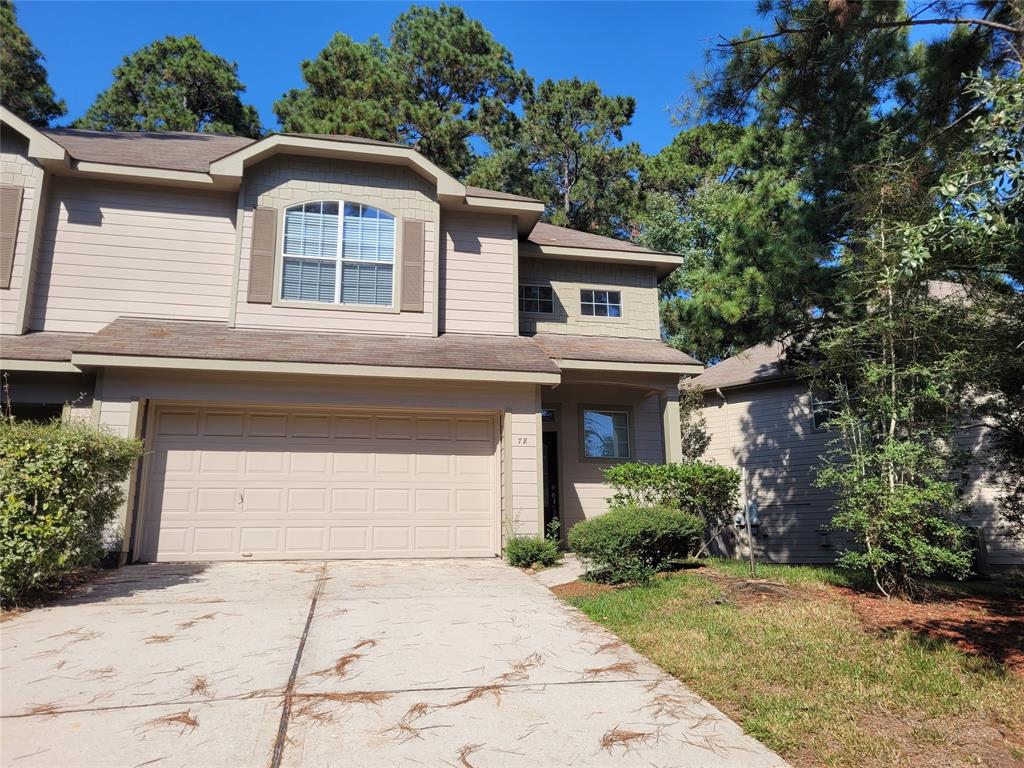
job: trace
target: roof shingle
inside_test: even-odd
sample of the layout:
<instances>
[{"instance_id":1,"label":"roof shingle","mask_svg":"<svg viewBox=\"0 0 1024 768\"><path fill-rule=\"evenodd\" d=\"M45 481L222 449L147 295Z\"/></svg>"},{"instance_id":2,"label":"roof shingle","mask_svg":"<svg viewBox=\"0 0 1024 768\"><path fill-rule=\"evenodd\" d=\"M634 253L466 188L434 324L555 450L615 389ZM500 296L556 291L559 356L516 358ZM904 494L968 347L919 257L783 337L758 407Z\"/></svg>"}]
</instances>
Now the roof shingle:
<instances>
[{"instance_id":1,"label":"roof shingle","mask_svg":"<svg viewBox=\"0 0 1024 768\"><path fill-rule=\"evenodd\" d=\"M250 138L206 133L165 132L93 131L62 129L44 129L44 133L63 147L77 161L207 173L211 162L251 144L254 140Z\"/></svg>"},{"instance_id":2,"label":"roof shingle","mask_svg":"<svg viewBox=\"0 0 1024 768\"><path fill-rule=\"evenodd\" d=\"M654 255L672 255L639 246L631 242L595 234L570 229L538 221L526 241L541 246L555 246L569 248L579 248L605 250Z\"/></svg>"},{"instance_id":3,"label":"roof shingle","mask_svg":"<svg viewBox=\"0 0 1024 768\"><path fill-rule=\"evenodd\" d=\"M531 337L552 359L645 364L701 365L700 362L659 340L554 334L537 334Z\"/></svg>"},{"instance_id":4,"label":"roof shingle","mask_svg":"<svg viewBox=\"0 0 1024 768\"><path fill-rule=\"evenodd\" d=\"M787 379L793 377L793 371L785 365L785 346L777 342L752 347L708 368L704 373L690 380L687 384L706 390L721 389Z\"/></svg>"},{"instance_id":5,"label":"roof shingle","mask_svg":"<svg viewBox=\"0 0 1024 768\"><path fill-rule=\"evenodd\" d=\"M72 347L84 339L89 338L90 334L57 333L53 332L34 332L23 335L0 335L0 360L22 360L56 362L66 362L71 360Z\"/></svg>"},{"instance_id":6,"label":"roof shingle","mask_svg":"<svg viewBox=\"0 0 1024 768\"><path fill-rule=\"evenodd\" d=\"M95 334L80 341L74 347L75 352L92 354L247 361L354 365L558 373L558 367L529 339L515 336L445 335L438 337L390 336L238 329L215 323L206 323L119 318Z\"/></svg>"}]
</instances>

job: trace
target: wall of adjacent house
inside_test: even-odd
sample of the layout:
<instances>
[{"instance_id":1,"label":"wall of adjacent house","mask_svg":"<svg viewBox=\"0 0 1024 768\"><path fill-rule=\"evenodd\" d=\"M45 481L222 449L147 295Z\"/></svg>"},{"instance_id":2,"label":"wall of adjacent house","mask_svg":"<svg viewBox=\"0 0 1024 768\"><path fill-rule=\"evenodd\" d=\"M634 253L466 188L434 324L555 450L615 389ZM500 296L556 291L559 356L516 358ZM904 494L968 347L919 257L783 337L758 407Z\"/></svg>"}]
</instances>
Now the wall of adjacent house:
<instances>
[{"instance_id":1,"label":"wall of adjacent house","mask_svg":"<svg viewBox=\"0 0 1024 768\"><path fill-rule=\"evenodd\" d=\"M30 329L65 332L96 332L122 314L143 317L226 322L228 317L235 247L234 194L54 177L50 180L31 311Z\"/></svg>"},{"instance_id":2,"label":"wall of adjacent house","mask_svg":"<svg viewBox=\"0 0 1024 768\"><path fill-rule=\"evenodd\" d=\"M516 335L517 292L515 280L518 239L516 219L511 216L503 216L444 212L441 217L441 235L440 250L442 267L440 328L441 332Z\"/></svg>"},{"instance_id":3,"label":"wall of adjacent house","mask_svg":"<svg viewBox=\"0 0 1024 768\"><path fill-rule=\"evenodd\" d=\"M580 382L563 384L543 393L543 408L556 408L558 425L559 481L559 511L564 533L577 522L607 512L607 499L611 493L603 478L603 470L611 463L584 459L581 454L580 413L584 406L624 406L629 409L632 426L633 452L630 460L662 464L665 459L660 395L650 395L650 390L623 387L610 384Z\"/></svg>"},{"instance_id":4,"label":"wall of adjacent house","mask_svg":"<svg viewBox=\"0 0 1024 768\"><path fill-rule=\"evenodd\" d=\"M655 339L660 337L660 323L656 272L653 267L609 264L593 261L575 261L522 257L519 262L519 283L553 287L554 309L553 315L519 313L520 332L529 333L553 333ZM613 318L585 316L581 314L580 289L620 290L622 302L622 318Z\"/></svg>"},{"instance_id":5,"label":"wall of adjacent house","mask_svg":"<svg viewBox=\"0 0 1024 768\"><path fill-rule=\"evenodd\" d=\"M761 524L757 533L755 552L760 557L773 562L806 563L832 562L846 540L841 532L826 532L834 512L832 492L814 486L815 468L833 436L825 430L814 428L811 398L806 386L791 381L725 390L724 399L713 392L706 393L703 413L712 439L704 458L745 471L744 497L756 500ZM1024 564L1024 549L998 534L998 518L994 503L995 491L976 465L967 491L975 513L967 523L982 529L991 565ZM741 556L747 555L744 530L723 538L726 554Z\"/></svg>"},{"instance_id":6,"label":"wall of adjacent house","mask_svg":"<svg viewBox=\"0 0 1024 768\"><path fill-rule=\"evenodd\" d=\"M511 488L511 508L502 508L502 516L514 524L514 532L535 535L541 530L539 443L539 386L531 384L500 384L408 381L349 377L222 374L188 371L148 371L140 369L107 369L97 385L96 406L97 420L117 434L129 437L133 429L133 406L138 413L141 401L230 402L235 405L244 404L383 408L387 409L430 408L508 413L511 431L499 445L509 446L510 456L499 455L500 463L510 475L501 479L500 491ZM504 491L498 495L505 502ZM123 522L128 520L126 507Z\"/></svg>"},{"instance_id":7,"label":"wall of adjacent house","mask_svg":"<svg viewBox=\"0 0 1024 768\"><path fill-rule=\"evenodd\" d=\"M726 390L724 400L712 391L706 394L703 412L712 439L704 458L745 471L744 498L757 502L761 524L756 537L756 554L769 561L800 563L831 562L842 542L837 534L824 531L831 519L832 496L828 491L814 487L814 469L818 456L824 453L830 437L827 432L814 427L810 395L806 386L790 382L778 384ZM746 554L746 548L741 544L727 554ZM745 531L736 537L739 542L745 541Z\"/></svg>"},{"instance_id":8,"label":"wall of adjacent house","mask_svg":"<svg viewBox=\"0 0 1024 768\"><path fill-rule=\"evenodd\" d=\"M23 272L28 255L27 249L32 223L32 213L36 204L37 187L44 171L27 157L28 143L21 136L10 130L4 130L0 136L0 184L22 187L23 193L14 250L14 260L10 288L0 290L0 334L19 334L21 330L18 312L23 288Z\"/></svg>"},{"instance_id":9,"label":"wall of adjacent house","mask_svg":"<svg viewBox=\"0 0 1024 768\"><path fill-rule=\"evenodd\" d=\"M407 168L400 166L278 155L247 169L244 182L242 229L234 324L238 327L271 328L299 331L332 331L430 336L435 334L434 302L437 288L438 232L439 209L434 185ZM397 217L396 245L401 248L403 223L407 218L425 221L423 312L380 310L364 306L353 308L327 304L314 308L252 303L247 302L254 208L271 207L279 210L277 237L281 243L284 209L297 203L325 199L363 203L390 213ZM401 289L401 253L395 263L395 295L397 304ZM275 260L275 274L281 270L281 255L278 251Z\"/></svg>"}]
</instances>

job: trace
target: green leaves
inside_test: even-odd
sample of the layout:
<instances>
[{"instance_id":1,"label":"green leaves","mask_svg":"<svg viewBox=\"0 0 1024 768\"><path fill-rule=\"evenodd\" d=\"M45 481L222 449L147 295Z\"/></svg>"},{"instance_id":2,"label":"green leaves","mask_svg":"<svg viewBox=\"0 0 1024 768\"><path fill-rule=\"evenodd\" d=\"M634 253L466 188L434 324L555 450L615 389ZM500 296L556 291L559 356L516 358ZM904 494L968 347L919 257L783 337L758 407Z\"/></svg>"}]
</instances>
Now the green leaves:
<instances>
[{"instance_id":1,"label":"green leaves","mask_svg":"<svg viewBox=\"0 0 1024 768\"><path fill-rule=\"evenodd\" d=\"M104 531L124 499L123 484L133 460L142 452L140 442L120 438L84 425L23 423L0 419L0 597L5 605L19 600L34 590L54 586L74 568L95 564L101 554Z\"/></svg>"},{"instance_id":2,"label":"green leaves","mask_svg":"<svg viewBox=\"0 0 1024 768\"><path fill-rule=\"evenodd\" d=\"M114 83L100 95L84 116L74 123L75 127L98 130L214 132L259 137L261 131L258 115L254 107L243 104L240 97L246 88L238 78L237 65L206 50L195 36L188 35L181 37L168 36L152 43L125 57L114 71Z\"/></svg>"},{"instance_id":3,"label":"green leaves","mask_svg":"<svg viewBox=\"0 0 1024 768\"><path fill-rule=\"evenodd\" d=\"M345 134L411 144L430 159L456 176L465 176L477 160L468 141L474 136L492 142L517 119L511 108L532 85L526 73L515 69L511 54L495 40L481 23L469 18L461 8L441 4L437 9L414 6L399 16L392 25L389 46L375 37L361 44L338 32L315 59L301 63L305 88L290 90L273 107L286 132Z\"/></svg>"},{"instance_id":4,"label":"green leaves","mask_svg":"<svg viewBox=\"0 0 1024 768\"><path fill-rule=\"evenodd\" d=\"M0 92L3 96L3 105L32 125L45 127L54 119L62 116L67 112L64 100L58 100L48 82L47 72L42 63L43 56L17 22L15 6L11 0L0 0Z\"/></svg>"}]
</instances>

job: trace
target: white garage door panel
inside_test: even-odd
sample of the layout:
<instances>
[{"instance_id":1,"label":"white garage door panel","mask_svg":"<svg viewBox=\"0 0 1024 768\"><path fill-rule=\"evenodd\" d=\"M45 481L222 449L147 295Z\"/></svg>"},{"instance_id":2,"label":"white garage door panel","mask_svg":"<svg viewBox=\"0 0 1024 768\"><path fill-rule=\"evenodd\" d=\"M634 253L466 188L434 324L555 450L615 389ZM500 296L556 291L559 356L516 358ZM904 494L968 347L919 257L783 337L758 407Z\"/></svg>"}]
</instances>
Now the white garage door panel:
<instances>
[{"instance_id":1,"label":"white garage door panel","mask_svg":"<svg viewBox=\"0 0 1024 768\"><path fill-rule=\"evenodd\" d=\"M496 425L492 415L420 413L310 412L264 409L248 411L214 407L192 408L161 406L155 412L140 552L142 560L200 560L389 557L493 556L498 548Z\"/></svg>"}]
</instances>

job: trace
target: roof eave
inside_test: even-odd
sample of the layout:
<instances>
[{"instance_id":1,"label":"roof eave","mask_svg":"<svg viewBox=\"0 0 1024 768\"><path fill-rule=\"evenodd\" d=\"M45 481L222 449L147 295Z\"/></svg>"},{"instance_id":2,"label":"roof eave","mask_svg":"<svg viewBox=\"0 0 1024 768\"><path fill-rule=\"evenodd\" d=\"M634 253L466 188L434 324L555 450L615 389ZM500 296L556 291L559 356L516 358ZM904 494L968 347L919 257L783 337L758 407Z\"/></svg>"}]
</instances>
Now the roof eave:
<instances>
[{"instance_id":1,"label":"roof eave","mask_svg":"<svg viewBox=\"0 0 1024 768\"><path fill-rule=\"evenodd\" d=\"M623 362L553 358L556 364L563 370L579 370L621 372L652 373L662 373L682 376L705 371L704 367L700 364L644 362Z\"/></svg>"},{"instance_id":2,"label":"roof eave","mask_svg":"<svg viewBox=\"0 0 1024 768\"><path fill-rule=\"evenodd\" d=\"M5 107L0 106L0 123L9 127L26 138L29 143L28 153L30 158L53 163L67 163L69 159L67 151L59 144L39 130L22 119Z\"/></svg>"},{"instance_id":3,"label":"roof eave","mask_svg":"<svg viewBox=\"0 0 1024 768\"><path fill-rule=\"evenodd\" d=\"M461 381L488 383L515 383L558 384L561 378L559 373L535 371L516 371L408 366L392 366L328 363L313 363L247 360L234 360L218 358L172 357L73 352L71 363L79 368L105 367L185 370L242 373L271 373L299 375L323 375L402 379Z\"/></svg>"},{"instance_id":4,"label":"roof eave","mask_svg":"<svg viewBox=\"0 0 1024 768\"><path fill-rule=\"evenodd\" d=\"M654 267L659 280L663 279L684 263L683 257L675 254L652 252L621 251L609 249L583 248L553 245L542 245L528 241L520 242L520 256L589 261L604 261L610 263L650 266Z\"/></svg>"}]
</instances>

